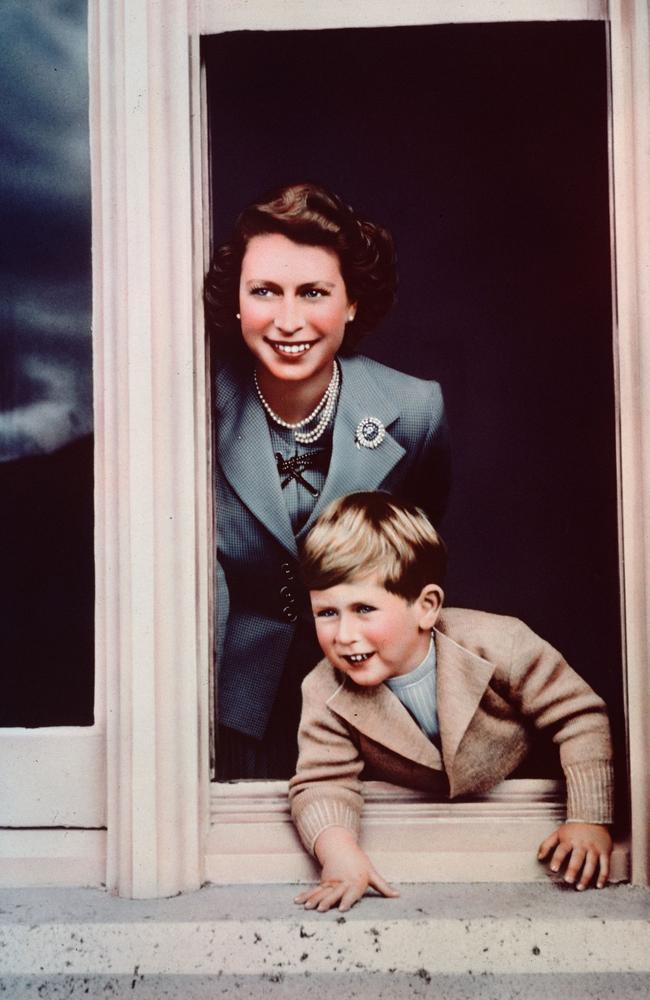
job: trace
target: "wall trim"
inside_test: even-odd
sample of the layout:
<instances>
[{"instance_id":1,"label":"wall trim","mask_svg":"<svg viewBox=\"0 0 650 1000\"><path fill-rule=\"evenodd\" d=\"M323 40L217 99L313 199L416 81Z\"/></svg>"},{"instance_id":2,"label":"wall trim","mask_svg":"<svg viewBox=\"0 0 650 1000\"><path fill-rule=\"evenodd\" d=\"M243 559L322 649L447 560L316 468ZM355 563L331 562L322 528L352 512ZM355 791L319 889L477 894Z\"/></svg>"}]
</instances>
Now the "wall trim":
<instances>
[{"instance_id":1,"label":"wall trim","mask_svg":"<svg viewBox=\"0 0 650 1000\"><path fill-rule=\"evenodd\" d=\"M2 763L0 827L58 826L99 827L106 823L105 769L105 732L97 727L48 727L35 729L0 729L0 759Z\"/></svg>"},{"instance_id":2,"label":"wall trim","mask_svg":"<svg viewBox=\"0 0 650 1000\"><path fill-rule=\"evenodd\" d=\"M632 877L635 884L650 885L650 782L648 778L648 749L650 741L650 430L650 217L650 5L647 0L609 0L611 61L613 209L615 260L615 354L619 406L620 524L629 757L632 848Z\"/></svg>"},{"instance_id":3,"label":"wall trim","mask_svg":"<svg viewBox=\"0 0 650 1000\"><path fill-rule=\"evenodd\" d=\"M97 584L98 658L107 665L107 804L108 826L107 885L120 894L137 897L166 896L201 885L204 794L208 782L206 713L198 709L207 689L207 500L203 333L196 335L192 162L192 115L189 37L194 35L191 3L170 3L163 0L94 0L90 3L91 153L93 192L93 325L95 340Z\"/></svg>"},{"instance_id":4,"label":"wall trim","mask_svg":"<svg viewBox=\"0 0 650 1000\"><path fill-rule=\"evenodd\" d=\"M392 0L373 0L351 5L345 0L290 0L250 3L245 0L201 0L199 8L200 30L203 35L238 30L315 30L319 29L477 22L577 20L603 20L607 18L607 0L498 0L472 0L462 3L457 0L409 0L409 4L397 4Z\"/></svg>"},{"instance_id":5,"label":"wall trim","mask_svg":"<svg viewBox=\"0 0 650 1000\"><path fill-rule=\"evenodd\" d=\"M106 865L106 831L101 829L17 829L13 830L0 830L0 887L7 888L58 886L69 886L98 887L104 884Z\"/></svg>"}]
</instances>

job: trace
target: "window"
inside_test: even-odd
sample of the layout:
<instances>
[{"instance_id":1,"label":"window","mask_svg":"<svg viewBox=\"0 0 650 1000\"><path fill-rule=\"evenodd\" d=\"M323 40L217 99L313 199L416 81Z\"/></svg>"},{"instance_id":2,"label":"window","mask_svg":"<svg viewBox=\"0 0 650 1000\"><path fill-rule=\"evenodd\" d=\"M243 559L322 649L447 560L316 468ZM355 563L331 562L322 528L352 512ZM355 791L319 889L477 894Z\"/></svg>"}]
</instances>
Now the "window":
<instances>
[{"instance_id":1,"label":"window","mask_svg":"<svg viewBox=\"0 0 650 1000\"><path fill-rule=\"evenodd\" d=\"M361 344L361 352L408 372L442 382L453 439L454 490L442 529L450 548L449 604L518 615L556 645L606 699L614 723L622 788L626 785L618 556L616 450L610 270L607 33L604 21L576 21L421 25L409 27L227 32L206 37L203 46L207 95L213 240L216 246L227 237L234 217L253 196L288 179L313 178L338 191L371 218L386 224L396 238L400 268L397 309ZM232 823L234 851L258 840L246 822L244 801L287 822L281 783L272 809L272 787L251 788L212 790L222 827L214 837L221 845ZM521 821L525 787L542 826L561 791L548 781L504 789L511 819ZM525 775L556 776L555 754L546 745L528 765ZM471 813L456 804L439 806L449 821L471 838ZM390 826L390 796L385 791L371 804L370 815ZM411 868L425 878L435 864L422 859ZM495 802L475 806L484 824ZM598 600L599 628L593 628L593 606ZM476 861L468 877L480 877Z\"/></svg>"},{"instance_id":2,"label":"window","mask_svg":"<svg viewBox=\"0 0 650 1000\"><path fill-rule=\"evenodd\" d=\"M1 15L8 57L2 61L2 74L9 105L2 124L3 171L0 198L5 236L2 262L3 318L0 395L0 510L2 563L0 603L6 616L0 635L0 661L12 667L0 708L0 726L90 725L93 720L92 361L90 320L91 293L91 241L86 12L86 0L78 0L64 8L60 4L45 12L9 3Z\"/></svg>"},{"instance_id":3,"label":"window","mask_svg":"<svg viewBox=\"0 0 650 1000\"><path fill-rule=\"evenodd\" d=\"M4 52L2 71L5 112L2 123L0 200L3 228L0 376L0 602L3 618L0 630L0 659L6 672L0 715L1 795L0 872L11 880L14 849L41 857L45 841L52 849L49 878L65 879L76 862L88 880L101 876L103 866L90 857L71 827L100 828L104 823L102 707L103 691L94 687L93 470L92 414L90 166L88 108L86 1L41 6L7 3L0 14ZM85 839L101 849L104 833L94 828ZM28 863L18 878L40 878ZM51 828L27 834L24 827Z\"/></svg>"},{"instance_id":4,"label":"window","mask_svg":"<svg viewBox=\"0 0 650 1000\"><path fill-rule=\"evenodd\" d=\"M343 4L309 5L299 0L282 6L193 0L167 6L161 19L159 0L106 4L92 0L90 20L96 442L96 665L99 723L107 706L106 743L100 729L91 786L107 816L107 839L84 817L67 840L80 839L59 869L72 884L104 881L125 896L166 895L247 868L252 877L283 878L307 864L278 809L285 808L272 787L232 786L232 797L218 789L211 798L209 782L210 480L206 459L209 406L200 287L208 253L207 220L211 195L202 166L207 145L199 49L199 37L229 30L340 27ZM612 154L612 228L615 235L615 365L618 426L619 505L632 816L632 878L639 883L647 882L650 809L645 751L648 741L647 635L648 607L648 434L648 306L648 179L644 161L650 81L647 5L640 0L559 0L555 3L515 2L498 5L500 19L609 20ZM4 837L3 881L50 880L56 849L47 830ZM375 851L401 809L412 819L411 861L418 868L418 839L436 805L393 800L387 813L380 787L372 804ZM395 5L382 2L355 6L355 27L392 24ZM460 19L457 5L440 1L424 11L422 4L407 7L412 22ZM484 21L494 5L475 0L461 9L464 21ZM75 757L74 742L62 731L61 754ZM491 813L512 809L497 790ZM539 790L542 816L549 817L555 807ZM44 750L33 747L34 774ZM245 839L248 855L232 853ZM528 811L539 809L524 792ZM43 825L33 816L24 825Z\"/></svg>"}]
</instances>

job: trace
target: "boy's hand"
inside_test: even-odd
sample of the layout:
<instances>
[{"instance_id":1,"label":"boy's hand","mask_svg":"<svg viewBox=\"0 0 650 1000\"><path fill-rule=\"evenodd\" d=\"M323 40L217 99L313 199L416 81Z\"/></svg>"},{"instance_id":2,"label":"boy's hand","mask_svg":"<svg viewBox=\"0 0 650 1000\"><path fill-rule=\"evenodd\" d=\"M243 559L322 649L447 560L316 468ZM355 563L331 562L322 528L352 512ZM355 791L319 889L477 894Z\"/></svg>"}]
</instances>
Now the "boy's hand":
<instances>
[{"instance_id":1,"label":"boy's hand","mask_svg":"<svg viewBox=\"0 0 650 1000\"><path fill-rule=\"evenodd\" d=\"M538 860L543 860L553 851L550 863L550 870L557 873L568 856L569 860L564 876L564 881L573 885L581 872L576 888L580 890L586 889L598 868L597 888L604 888L609 876L610 860L613 845L611 836L604 825L573 822L564 824L542 842L538 851Z\"/></svg>"},{"instance_id":2,"label":"boy's hand","mask_svg":"<svg viewBox=\"0 0 650 1000\"><path fill-rule=\"evenodd\" d=\"M352 833L341 827L329 827L318 836L315 848L316 855L322 864L321 880L318 886L304 891L295 898L294 902L304 905L305 909L315 909L319 912L325 912L338 904L338 909L342 912L349 910L354 903L360 900L370 886L386 897L395 897L400 896L375 870L366 854L358 845Z\"/></svg>"}]
</instances>

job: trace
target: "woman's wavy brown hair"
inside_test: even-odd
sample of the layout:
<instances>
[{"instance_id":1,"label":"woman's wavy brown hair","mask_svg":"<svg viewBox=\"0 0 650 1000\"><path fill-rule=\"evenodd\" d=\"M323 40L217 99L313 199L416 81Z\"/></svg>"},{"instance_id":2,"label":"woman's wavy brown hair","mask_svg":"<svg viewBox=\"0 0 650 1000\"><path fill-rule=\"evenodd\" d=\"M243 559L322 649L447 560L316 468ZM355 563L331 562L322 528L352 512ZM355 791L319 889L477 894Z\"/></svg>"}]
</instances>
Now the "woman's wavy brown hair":
<instances>
[{"instance_id":1,"label":"woman's wavy brown hair","mask_svg":"<svg viewBox=\"0 0 650 1000\"><path fill-rule=\"evenodd\" d=\"M393 305L397 280L393 239L388 231L360 217L336 195L313 183L286 185L268 193L245 208L236 221L231 238L215 251L206 279L204 293L208 331L221 343L241 336L236 318L241 266L248 242L255 236L278 233L300 244L330 248L337 253L349 300L357 304L355 320L347 324L341 353L352 353L362 337L376 326Z\"/></svg>"}]
</instances>

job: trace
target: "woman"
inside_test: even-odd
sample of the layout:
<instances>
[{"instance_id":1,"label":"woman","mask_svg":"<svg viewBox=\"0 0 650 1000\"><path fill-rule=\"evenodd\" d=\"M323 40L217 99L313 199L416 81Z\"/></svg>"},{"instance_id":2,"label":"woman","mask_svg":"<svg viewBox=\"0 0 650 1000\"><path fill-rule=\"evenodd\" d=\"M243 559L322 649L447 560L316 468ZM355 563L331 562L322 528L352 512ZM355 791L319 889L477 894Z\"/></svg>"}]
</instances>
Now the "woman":
<instances>
[{"instance_id":1,"label":"woman","mask_svg":"<svg viewBox=\"0 0 650 1000\"><path fill-rule=\"evenodd\" d=\"M308 598L297 577L297 548L316 517L333 498L352 491L382 489L418 503L437 525L447 499L449 462L443 402L439 386L393 370L353 352L360 339L379 322L393 303L396 281L393 241L384 229L358 217L339 197L312 183L279 188L246 208L237 220L231 240L216 251L206 282L206 309L216 364L216 506L218 573L218 778L289 777L294 771L301 679L320 658Z\"/></svg>"}]
</instances>

